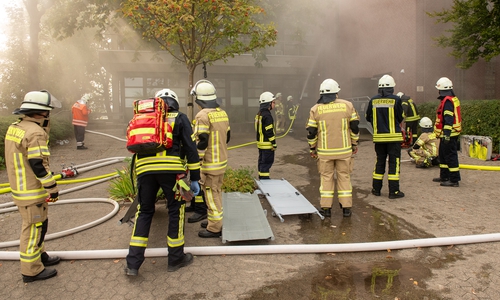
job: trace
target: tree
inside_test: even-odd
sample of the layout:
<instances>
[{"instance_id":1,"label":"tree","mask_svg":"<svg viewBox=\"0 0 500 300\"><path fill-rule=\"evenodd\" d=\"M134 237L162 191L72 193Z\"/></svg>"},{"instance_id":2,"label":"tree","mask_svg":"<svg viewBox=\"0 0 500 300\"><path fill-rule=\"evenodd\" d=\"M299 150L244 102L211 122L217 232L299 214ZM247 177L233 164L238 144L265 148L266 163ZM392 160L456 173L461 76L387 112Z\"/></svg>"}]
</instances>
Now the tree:
<instances>
[{"instance_id":1,"label":"tree","mask_svg":"<svg viewBox=\"0 0 500 300\"><path fill-rule=\"evenodd\" d=\"M194 73L197 66L204 63L210 64L219 60L227 61L228 58L240 54L276 44L277 32L273 23L265 24L259 23L259 15L264 13L264 9L256 5L250 0L181 0L128 0L123 2L122 11L125 16L137 30L141 32L144 39L157 42L161 49L168 51L174 58L184 64L188 69L190 89L193 85ZM189 106L191 118L194 118L193 98Z\"/></svg>"},{"instance_id":2,"label":"tree","mask_svg":"<svg viewBox=\"0 0 500 300\"><path fill-rule=\"evenodd\" d=\"M465 69L469 68L481 58L488 62L489 61L500 54L500 0L454 0L452 8L438 12L428 13L429 16L436 18L438 23L453 23L453 28L446 31L452 34L448 36L442 35L436 38L438 45L444 48L449 47L453 48L451 55L459 59L464 59L457 66Z\"/></svg>"}]
</instances>

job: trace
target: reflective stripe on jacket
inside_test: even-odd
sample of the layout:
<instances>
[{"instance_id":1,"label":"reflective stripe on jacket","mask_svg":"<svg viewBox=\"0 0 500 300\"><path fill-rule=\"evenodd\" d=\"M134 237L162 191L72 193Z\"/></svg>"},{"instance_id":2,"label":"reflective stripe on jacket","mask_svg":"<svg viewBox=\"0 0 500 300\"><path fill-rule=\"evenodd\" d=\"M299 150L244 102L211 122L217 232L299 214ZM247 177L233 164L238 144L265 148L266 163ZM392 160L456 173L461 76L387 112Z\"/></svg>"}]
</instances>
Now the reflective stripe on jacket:
<instances>
[{"instance_id":1,"label":"reflective stripe on jacket","mask_svg":"<svg viewBox=\"0 0 500 300\"><path fill-rule=\"evenodd\" d=\"M462 128L461 123L462 119L461 114L460 102L458 97L447 96L442 99L440 104L436 112L436 120L434 128L435 128L434 132L438 138L444 135L443 131L450 130L450 136L459 136ZM444 109L447 101L449 101L453 106L453 111ZM446 119L453 120L453 121L446 122Z\"/></svg>"},{"instance_id":2,"label":"reflective stripe on jacket","mask_svg":"<svg viewBox=\"0 0 500 300\"><path fill-rule=\"evenodd\" d=\"M167 113L168 122L172 127L172 134L173 138L172 147L156 154L144 155L137 155L137 160L135 163L135 170L138 177L147 173L182 173L189 169L190 173L190 180L195 181L200 179L200 161L193 136L192 127L186 115L176 111Z\"/></svg>"},{"instance_id":3,"label":"reflective stripe on jacket","mask_svg":"<svg viewBox=\"0 0 500 300\"><path fill-rule=\"evenodd\" d=\"M74 125L86 127L88 124L89 115L90 111L88 110L87 105L76 102L72 107L72 113L73 117L72 124Z\"/></svg>"},{"instance_id":4,"label":"reflective stripe on jacket","mask_svg":"<svg viewBox=\"0 0 500 300\"><path fill-rule=\"evenodd\" d=\"M49 160L50 154L48 146L48 135L39 124L40 120L28 117L24 117L23 119L12 124L7 130L5 137L5 157L7 173L9 178L9 182L15 204L19 206L28 206L34 204L39 203L47 198L48 194L44 186L50 187L56 185L55 180L49 167ZM37 160L41 160L46 174L38 178L31 167L29 159Z\"/></svg>"},{"instance_id":5,"label":"reflective stripe on jacket","mask_svg":"<svg viewBox=\"0 0 500 300\"><path fill-rule=\"evenodd\" d=\"M309 138L308 141L310 148L316 148L318 156L322 158L327 158L332 157L340 159L344 158L351 157L352 153L352 144L356 144L360 134L355 134L351 131L350 122L359 120L359 116L351 102L341 99L337 99L329 103L318 103L311 108L308 123L306 128L310 127L318 129L315 138Z\"/></svg>"},{"instance_id":6,"label":"reflective stripe on jacket","mask_svg":"<svg viewBox=\"0 0 500 300\"><path fill-rule=\"evenodd\" d=\"M204 108L195 116L195 128L194 133L197 138L202 134L208 135L208 143L207 148L202 150L198 149L201 160L201 172L214 175L224 174L227 164L228 153L227 146L227 137L230 130L229 119L227 113L219 107L216 108Z\"/></svg>"},{"instance_id":7,"label":"reflective stripe on jacket","mask_svg":"<svg viewBox=\"0 0 500 300\"><path fill-rule=\"evenodd\" d=\"M276 139L274 127L274 121L270 111L266 108L259 111L255 118L254 128L256 132L256 137L257 145L258 149L273 149L273 147L276 147Z\"/></svg>"},{"instance_id":8,"label":"reflective stripe on jacket","mask_svg":"<svg viewBox=\"0 0 500 300\"><path fill-rule=\"evenodd\" d=\"M366 112L366 120L372 124L373 130L373 143L402 142L403 140L400 124L404 119L404 114L400 98L394 95L380 96L382 95L375 95L369 102Z\"/></svg>"}]
</instances>

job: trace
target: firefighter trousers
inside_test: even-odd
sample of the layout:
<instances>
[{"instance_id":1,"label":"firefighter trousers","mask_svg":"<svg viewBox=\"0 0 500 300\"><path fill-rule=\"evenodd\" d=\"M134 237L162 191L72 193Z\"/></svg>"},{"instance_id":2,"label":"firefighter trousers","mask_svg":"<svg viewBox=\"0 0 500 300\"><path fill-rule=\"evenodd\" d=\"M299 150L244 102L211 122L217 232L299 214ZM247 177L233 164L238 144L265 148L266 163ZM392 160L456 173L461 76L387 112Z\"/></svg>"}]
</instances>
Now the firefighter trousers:
<instances>
[{"instance_id":1,"label":"firefighter trousers","mask_svg":"<svg viewBox=\"0 0 500 300\"><path fill-rule=\"evenodd\" d=\"M344 208L352 208L352 188L350 178L350 165L351 157L341 159L326 159L318 158L318 168L320 175L320 202L321 208L331 208L333 204L334 194L336 189L340 205Z\"/></svg>"},{"instance_id":2,"label":"firefighter trousers","mask_svg":"<svg viewBox=\"0 0 500 300\"><path fill-rule=\"evenodd\" d=\"M388 157L388 173L389 193L393 194L394 193L399 191L400 158L401 158L401 142L396 142L394 143L375 143L376 161L374 170L373 175L373 181L372 186L375 191L380 191L383 185L383 178L385 173L386 167L386 161Z\"/></svg>"},{"instance_id":3,"label":"firefighter trousers","mask_svg":"<svg viewBox=\"0 0 500 300\"><path fill-rule=\"evenodd\" d=\"M86 128L87 127L74 125L74 132L77 146L82 146L84 145L85 133Z\"/></svg>"},{"instance_id":4,"label":"firefighter trousers","mask_svg":"<svg viewBox=\"0 0 500 300\"><path fill-rule=\"evenodd\" d=\"M222 186L223 182L224 174L214 175L203 173L201 175L202 188L204 192L207 208L207 214L208 224L206 229L211 232L217 233L222 231L223 218L222 195Z\"/></svg>"},{"instance_id":5,"label":"firefighter trousers","mask_svg":"<svg viewBox=\"0 0 500 300\"><path fill-rule=\"evenodd\" d=\"M275 155L275 151L274 151L270 149L259 149L258 164L258 171L259 179L270 179L270 169L272 166L274 162Z\"/></svg>"},{"instance_id":6,"label":"firefighter trousers","mask_svg":"<svg viewBox=\"0 0 500 300\"><path fill-rule=\"evenodd\" d=\"M137 179L138 197L139 204L135 222L129 247L129 252L126 258L128 268L135 269L139 269L145 259L144 254L148 245L149 233L152 221L155 211L155 204L158 190L161 188L167 200L168 218L167 243L168 253L168 265L175 265L184 259L184 232L185 202L182 198L176 199L173 189L176 182L176 174L168 173L163 174L146 174L141 176Z\"/></svg>"},{"instance_id":7,"label":"firefighter trousers","mask_svg":"<svg viewBox=\"0 0 500 300\"><path fill-rule=\"evenodd\" d=\"M440 179L448 179L453 182L457 182L461 180L459 169L458 152L458 136L453 136L455 137L450 137L450 141L446 144L443 137L440 140L439 153Z\"/></svg>"},{"instance_id":8,"label":"firefighter trousers","mask_svg":"<svg viewBox=\"0 0 500 300\"><path fill-rule=\"evenodd\" d=\"M48 204L44 202L39 203L27 206L18 206L19 211L22 219L22 226L20 238L20 251L21 273L26 276L35 276L44 270L44 266L41 260L41 255L44 251L44 240L48 226Z\"/></svg>"}]
</instances>

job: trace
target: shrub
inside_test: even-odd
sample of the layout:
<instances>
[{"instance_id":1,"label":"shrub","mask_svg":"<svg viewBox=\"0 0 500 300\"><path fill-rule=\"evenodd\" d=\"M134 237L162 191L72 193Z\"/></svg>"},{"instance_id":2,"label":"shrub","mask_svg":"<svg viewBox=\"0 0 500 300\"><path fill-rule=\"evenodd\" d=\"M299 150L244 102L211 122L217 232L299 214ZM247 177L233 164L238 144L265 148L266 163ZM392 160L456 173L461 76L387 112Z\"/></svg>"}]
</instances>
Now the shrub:
<instances>
[{"instance_id":1,"label":"shrub","mask_svg":"<svg viewBox=\"0 0 500 300\"><path fill-rule=\"evenodd\" d=\"M498 149L500 140L500 100L469 100L467 101L461 101L462 127L462 135L467 135L490 136L493 141L493 149ZM439 104L438 99L434 102L428 102L417 106L421 117L428 117L435 122L436 116L436 110Z\"/></svg>"},{"instance_id":2,"label":"shrub","mask_svg":"<svg viewBox=\"0 0 500 300\"><path fill-rule=\"evenodd\" d=\"M233 169L229 167L225 170L224 179L222 189L225 192L235 192L250 193L254 192L256 188L255 183L253 179L253 171L248 167L244 167L237 169Z\"/></svg>"}]
</instances>

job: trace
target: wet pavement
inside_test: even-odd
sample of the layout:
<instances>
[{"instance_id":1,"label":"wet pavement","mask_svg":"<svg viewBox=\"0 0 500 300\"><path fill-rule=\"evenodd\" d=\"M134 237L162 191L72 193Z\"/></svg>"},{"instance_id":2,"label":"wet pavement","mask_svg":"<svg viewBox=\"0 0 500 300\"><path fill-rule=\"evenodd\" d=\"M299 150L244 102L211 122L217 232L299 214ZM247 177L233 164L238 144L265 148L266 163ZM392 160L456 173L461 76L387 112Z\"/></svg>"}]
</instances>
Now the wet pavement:
<instances>
[{"instance_id":1,"label":"wet pavement","mask_svg":"<svg viewBox=\"0 0 500 300\"><path fill-rule=\"evenodd\" d=\"M19 262L0 260L0 288L6 299L302 299L500 299L500 248L496 242L475 244L379 251L297 254L197 255L193 264L174 273L166 273L166 257L147 258L136 279L123 275L124 260L120 258L95 260L67 260L58 265L58 277L46 281L23 285L19 274ZM500 232L500 225L497 219L499 207L492 195L495 173L463 170L463 181L459 189L445 189L433 186L430 179L437 174L438 169L418 170L408 162L402 162L401 188L408 196L396 201L388 199L385 189L381 198L370 195L371 177L374 155L371 142L362 141L355 163L352 179L354 196L353 215L349 218L342 218L341 209L334 205L332 218L322 221L317 215L285 216L283 222L268 213L267 217L276 239L222 244L220 239L201 239L197 237L199 223L186 224L186 248L198 249L209 246L259 245L264 246L285 245L359 243L403 240ZM278 140L277 159L271 170L272 178L285 178L301 192L314 206L319 206L319 179L314 162L308 156L305 138L296 134ZM132 227L116 224L128 207L124 204L119 213L109 221L82 232L46 242L47 251L81 251L99 249L127 249ZM49 233L60 231L98 219L111 210L108 204L70 204L51 207ZM150 248L165 248L167 212L160 201L157 208L150 235ZM122 144L110 145L107 139L89 135L89 144L97 150L91 154L93 159L128 155ZM17 238L20 218L17 213L0 214L0 242ZM252 146L230 151L230 166L248 166L255 168L258 151ZM81 163L89 161L88 157L78 158L62 147L53 151L53 165L70 162ZM99 184L91 189L73 193L62 199L85 197L107 197L107 184ZM247 142L251 135L232 140L234 144ZM110 173L109 169L102 171L90 171L88 176ZM262 208L271 211L270 205L262 198ZM0 203L11 201L6 195L0 198ZM0 251L18 251L17 247L9 247Z\"/></svg>"}]
</instances>

